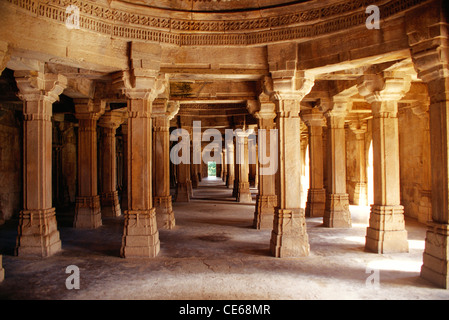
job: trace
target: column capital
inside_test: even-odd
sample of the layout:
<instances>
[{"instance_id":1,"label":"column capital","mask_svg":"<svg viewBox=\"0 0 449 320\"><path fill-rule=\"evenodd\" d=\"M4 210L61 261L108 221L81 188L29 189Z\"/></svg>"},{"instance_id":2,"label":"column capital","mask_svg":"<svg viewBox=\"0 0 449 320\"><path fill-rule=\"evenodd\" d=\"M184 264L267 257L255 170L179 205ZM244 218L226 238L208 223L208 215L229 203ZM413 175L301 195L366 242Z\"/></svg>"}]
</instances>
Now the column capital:
<instances>
[{"instance_id":1,"label":"column capital","mask_svg":"<svg viewBox=\"0 0 449 320\"><path fill-rule=\"evenodd\" d=\"M162 98L162 99L158 98L153 101L152 108L152 116L153 118L160 117L166 117L168 121L169 120L173 119L177 113L178 113L180 108L180 104L179 101L170 101L167 99Z\"/></svg>"},{"instance_id":2,"label":"column capital","mask_svg":"<svg viewBox=\"0 0 449 320\"><path fill-rule=\"evenodd\" d=\"M100 100L88 99L74 99L75 109L75 117L79 120L98 120L103 113L104 115L105 109L105 101Z\"/></svg>"},{"instance_id":3,"label":"column capital","mask_svg":"<svg viewBox=\"0 0 449 320\"><path fill-rule=\"evenodd\" d=\"M114 82L114 86L122 91L123 94L130 99L135 100L143 100L154 101L159 95L164 93L169 86L168 82L168 78L165 74L150 72L152 73L139 73L134 69L132 70L126 70L120 73L118 73Z\"/></svg>"},{"instance_id":4,"label":"column capital","mask_svg":"<svg viewBox=\"0 0 449 320\"><path fill-rule=\"evenodd\" d=\"M363 134L367 132L367 121L359 120L353 120L349 121L349 127L352 132L358 137L358 136Z\"/></svg>"},{"instance_id":5,"label":"column capital","mask_svg":"<svg viewBox=\"0 0 449 320\"><path fill-rule=\"evenodd\" d=\"M19 91L18 96L22 101L35 101L44 100L53 103L59 100L59 96L67 86L67 78L59 74L48 73L41 71L36 71L22 70L20 71L15 71L14 74Z\"/></svg>"},{"instance_id":6,"label":"column capital","mask_svg":"<svg viewBox=\"0 0 449 320\"><path fill-rule=\"evenodd\" d=\"M308 127L323 127L325 124L325 119L322 112L315 108L311 109L301 111L301 117L302 119Z\"/></svg>"},{"instance_id":7,"label":"column capital","mask_svg":"<svg viewBox=\"0 0 449 320\"><path fill-rule=\"evenodd\" d=\"M300 109L300 103L306 95L310 93L314 85L315 80L313 75L306 71L289 70L285 71L272 71L272 78L265 77L264 86L265 93L269 95L272 101L276 102L276 112L282 116L287 117L294 116L298 116Z\"/></svg>"},{"instance_id":8,"label":"column capital","mask_svg":"<svg viewBox=\"0 0 449 320\"><path fill-rule=\"evenodd\" d=\"M398 101L410 90L411 84L411 77L404 73L394 72L384 72L382 75L378 74L367 74L357 79L357 88L361 96L365 97L368 103L391 101Z\"/></svg>"},{"instance_id":9,"label":"column capital","mask_svg":"<svg viewBox=\"0 0 449 320\"><path fill-rule=\"evenodd\" d=\"M109 110L104 112L104 114L100 117L98 122L98 126L106 128L115 129L116 129L124 122L127 117L127 112L116 110Z\"/></svg>"},{"instance_id":10,"label":"column capital","mask_svg":"<svg viewBox=\"0 0 449 320\"><path fill-rule=\"evenodd\" d=\"M274 102L270 100L270 97L265 93L263 92L259 95L258 100L248 100L247 104L247 108L250 113L256 118L260 120L264 119L268 119L273 120L276 116L276 106Z\"/></svg>"}]
</instances>

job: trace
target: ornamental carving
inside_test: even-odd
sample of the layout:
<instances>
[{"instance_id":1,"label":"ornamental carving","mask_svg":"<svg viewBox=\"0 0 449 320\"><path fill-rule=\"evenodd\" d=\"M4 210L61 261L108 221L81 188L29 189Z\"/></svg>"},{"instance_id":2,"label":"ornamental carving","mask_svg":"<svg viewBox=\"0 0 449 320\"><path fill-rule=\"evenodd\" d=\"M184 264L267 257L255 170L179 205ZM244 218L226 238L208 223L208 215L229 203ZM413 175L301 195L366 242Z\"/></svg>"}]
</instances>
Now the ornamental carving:
<instances>
[{"instance_id":1,"label":"ornamental carving","mask_svg":"<svg viewBox=\"0 0 449 320\"><path fill-rule=\"evenodd\" d=\"M377 3L384 19L422 3L427 0L391 0L386 2L378 0L359 0L345 1L316 8L274 16L251 19L193 20L153 16L100 6L87 0L50 0L43 3L36 0L2 0L29 12L31 15L48 19L61 23L65 22L68 15L66 11L67 6L72 5L77 6L80 10L80 28L109 35L113 37L170 44L181 46L230 45L250 45L263 44L276 41L284 41L312 37L364 24L367 17L364 9L369 5Z\"/></svg>"}]
</instances>

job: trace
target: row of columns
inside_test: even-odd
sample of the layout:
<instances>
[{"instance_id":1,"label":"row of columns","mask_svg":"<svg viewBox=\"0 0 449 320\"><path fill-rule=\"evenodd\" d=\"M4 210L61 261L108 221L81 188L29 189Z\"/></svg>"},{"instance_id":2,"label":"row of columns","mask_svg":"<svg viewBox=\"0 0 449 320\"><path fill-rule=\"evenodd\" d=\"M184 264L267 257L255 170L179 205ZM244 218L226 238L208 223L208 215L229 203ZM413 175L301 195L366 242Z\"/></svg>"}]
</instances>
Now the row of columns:
<instances>
[{"instance_id":1,"label":"row of columns","mask_svg":"<svg viewBox=\"0 0 449 320\"><path fill-rule=\"evenodd\" d=\"M48 256L58 251L61 247L54 209L51 202L51 128L52 104L67 85L65 77L40 71L32 74L16 72L16 79L24 105L24 207L20 214L19 229L16 248L17 254ZM400 203L397 103L410 88L410 79L405 75L385 72L381 75L368 75L359 79L357 87L360 94L371 104L373 112L374 196L366 238L366 249L379 253L408 251L407 234L404 224L403 207ZM300 208L300 146L298 139L300 132L300 102L313 86L313 81L305 77L295 91L273 91L265 102L262 98L260 105L276 112L276 121L279 167L276 174L273 192L273 177L259 175L260 189L254 222L256 226L264 226L265 215L273 213L270 249L275 257L304 256L309 254L308 236L305 225L305 213ZM128 98L128 166L128 208L124 212L125 219L121 253L125 257L154 257L159 253L160 245L152 189L152 163L158 163L152 156L152 138L161 149L167 149L167 114L163 112L160 118L156 117L155 123L163 122L153 134L151 122L153 103L159 92L156 77L145 78L142 84L136 81L124 91ZM441 56L434 56L419 45L412 47L419 75L428 84L430 99L430 123L432 166L432 217L427 234L422 276L448 288L447 256L448 222L448 180L447 151L449 131L446 124L449 96L447 92L447 64ZM78 192L75 222L75 227L97 227L101 225L100 196L96 194L96 124L104 109L101 102L89 100L85 102L75 101L76 116L79 120L79 161ZM344 120L348 102L335 97L324 112L327 123L327 193L324 205L323 222L326 227L351 227L345 177ZM323 209L322 167L313 168L307 213L312 216ZM309 120L312 165L322 147L318 140L320 129L314 125L313 113ZM228 187L235 171L238 184L238 197L243 197L247 174L243 165L234 170L228 166ZM167 185L155 197L166 212L162 223L170 228L174 223L170 209L164 202L168 201ZM109 203L111 215L118 214L112 181L105 181L105 204ZM273 112L260 112L257 116L261 128L273 127ZM437 24L433 31L441 31L438 40L441 47L447 50L447 25ZM110 131L105 130L106 142L105 150L113 148ZM265 206L270 197L276 197L276 203L273 208ZM160 168L168 168L167 158L162 158ZM272 72L276 89L281 80ZM247 147L238 142L239 147L247 152ZM162 170L161 176L167 177L167 170ZM232 153L229 148L226 156L230 159ZM429 54L435 62L429 65Z\"/></svg>"}]
</instances>

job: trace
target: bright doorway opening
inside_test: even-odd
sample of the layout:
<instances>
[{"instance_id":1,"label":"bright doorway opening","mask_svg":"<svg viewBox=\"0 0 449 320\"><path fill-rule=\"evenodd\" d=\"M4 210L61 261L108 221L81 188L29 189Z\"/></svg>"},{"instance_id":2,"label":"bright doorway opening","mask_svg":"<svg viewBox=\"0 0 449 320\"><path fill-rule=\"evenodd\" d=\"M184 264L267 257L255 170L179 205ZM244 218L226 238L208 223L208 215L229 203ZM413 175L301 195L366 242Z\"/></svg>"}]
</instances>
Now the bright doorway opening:
<instances>
[{"instance_id":1,"label":"bright doorway opening","mask_svg":"<svg viewBox=\"0 0 449 320\"><path fill-rule=\"evenodd\" d=\"M214 161L209 161L208 164L208 177L216 177L216 162Z\"/></svg>"}]
</instances>

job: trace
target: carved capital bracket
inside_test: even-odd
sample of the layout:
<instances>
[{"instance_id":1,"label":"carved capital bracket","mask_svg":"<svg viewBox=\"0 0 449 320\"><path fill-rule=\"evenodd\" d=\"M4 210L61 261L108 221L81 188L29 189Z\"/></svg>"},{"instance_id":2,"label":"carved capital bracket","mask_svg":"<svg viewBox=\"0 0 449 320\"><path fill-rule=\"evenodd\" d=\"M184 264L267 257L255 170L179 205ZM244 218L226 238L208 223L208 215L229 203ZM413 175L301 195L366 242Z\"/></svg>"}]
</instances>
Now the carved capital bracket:
<instances>
[{"instance_id":1,"label":"carved capital bracket","mask_svg":"<svg viewBox=\"0 0 449 320\"><path fill-rule=\"evenodd\" d=\"M365 120L350 120L348 126L351 131L357 136L365 134L367 131L367 121Z\"/></svg>"},{"instance_id":2,"label":"carved capital bracket","mask_svg":"<svg viewBox=\"0 0 449 320\"><path fill-rule=\"evenodd\" d=\"M16 80L17 86L19 90L18 97L24 101L35 101L44 100L53 103L59 100L59 96L67 86L67 78L58 74L47 73L43 71L27 71L15 71L14 75Z\"/></svg>"},{"instance_id":3,"label":"carved capital bracket","mask_svg":"<svg viewBox=\"0 0 449 320\"><path fill-rule=\"evenodd\" d=\"M302 119L308 127L321 127L325 126L325 119L322 113L316 108L312 108L314 109L303 110L300 115Z\"/></svg>"},{"instance_id":4,"label":"carved capital bracket","mask_svg":"<svg viewBox=\"0 0 449 320\"><path fill-rule=\"evenodd\" d=\"M98 122L98 126L111 129L116 129L125 121L127 117L127 112L125 111L113 110L109 110L104 112L104 114L100 117Z\"/></svg>"},{"instance_id":5,"label":"carved capital bracket","mask_svg":"<svg viewBox=\"0 0 449 320\"><path fill-rule=\"evenodd\" d=\"M92 120L97 121L105 112L105 108L106 102L102 100L92 99L74 99L75 109L75 117L79 120Z\"/></svg>"},{"instance_id":6,"label":"carved capital bracket","mask_svg":"<svg viewBox=\"0 0 449 320\"><path fill-rule=\"evenodd\" d=\"M294 77L282 77L273 79L273 92L270 94L271 100L275 102L276 106L276 112L283 117L298 117L300 110L300 103L306 95L310 93L314 84L314 77L304 71L305 72L295 72Z\"/></svg>"},{"instance_id":7,"label":"carved capital bracket","mask_svg":"<svg viewBox=\"0 0 449 320\"><path fill-rule=\"evenodd\" d=\"M173 119L179 111L180 107L180 105L179 101L168 101L167 99L159 98L158 98L153 101L152 108L152 117L154 118L159 117L163 117L169 120Z\"/></svg>"},{"instance_id":8,"label":"carved capital bracket","mask_svg":"<svg viewBox=\"0 0 449 320\"><path fill-rule=\"evenodd\" d=\"M385 72L381 75L375 75L371 74L360 77L357 81L357 88L360 95L364 97L366 101L372 105L372 110L374 115L379 114L390 114L395 116L397 112L397 102L410 90L411 84L411 77L405 73L395 72Z\"/></svg>"}]
</instances>

